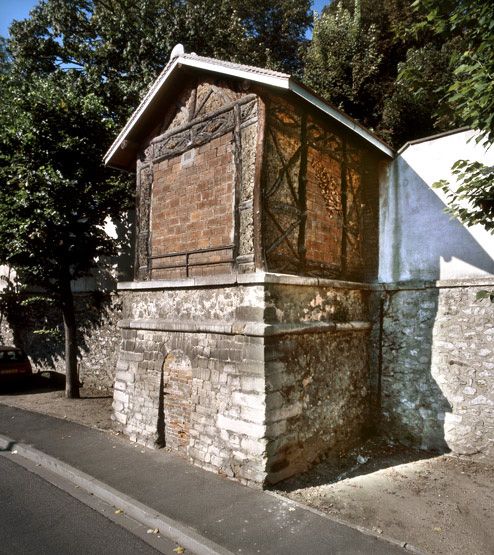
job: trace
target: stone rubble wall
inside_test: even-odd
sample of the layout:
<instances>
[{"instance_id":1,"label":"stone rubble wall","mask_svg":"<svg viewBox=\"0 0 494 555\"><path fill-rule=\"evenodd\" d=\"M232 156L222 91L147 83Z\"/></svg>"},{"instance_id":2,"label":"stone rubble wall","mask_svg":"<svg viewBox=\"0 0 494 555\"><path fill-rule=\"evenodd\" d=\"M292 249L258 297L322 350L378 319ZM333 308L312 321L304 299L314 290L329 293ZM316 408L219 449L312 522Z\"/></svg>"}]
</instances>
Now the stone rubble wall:
<instances>
[{"instance_id":1,"label":"stone rubble wall","mask_svg":"<svg viewBox=\"0 0 494 555\"><path fill-rule=\"evenodd\" d=\"M296 333L277 335L266 339L266 412L269 470L268 481L273 483L306 470L313 464L325 457L336 458L356 445L366 433L370 414L370 372L368 360L370 327L368 309L369 290L355 283L333 282L329 280L301 279L299 284L266 284L266 317L282 324L297 323L300 327Z\"/></svg>"},{"instance_id":2,"label":"stone rubble wall","mask_svg":"<svg viewBox=\"0 0 494 555\"><path fill-rule=\"evenodd\" d=\"M78 328L78 340L79 354L78 358L79 376L85 387L91 387L108 394L112 393L116 365L120 341L120 333L116 323L121 319L121 300L117 293L75 293L74 298ZM60 311L56 305L40 300L29 304L17 303L3 310L0 321L0 343L19 347L24 349L30 358L34 372L50 371L65 374L63 322ZM34 295L36 299L41 295Z\"/></svg>"},{"instance_id":3,"label":"stone rubble wall","mask_svg":"<svg viewBox=\"0 0 494 555\"><path fill-rule=\"evenodd\" d=\"M269 470L268 482L274 483L304 471L324 458L336 459L361 441L366 434L366 424L369 419L369 378L367 329L299 334L272 338L267 343L266 379L267 385L266 412Z\"/></svg>"},{"instance_id":4,"label":"stone rubble wall","mask_svg":"<svg viewBox=\"0 0 494 555\"><path fill-rule=\"evenodd\" d=\"M432 285L391 290L383 294L381 367L382 409L382 429L399 440L424 449L450 450L458 455L471 455L481 459L492 460L494 453L494 305L487 300L481 301L475 300L478 290L492 289L493 285L479 285L464 283L444 282L437 287Z\"/></svg>"}]
</instances>

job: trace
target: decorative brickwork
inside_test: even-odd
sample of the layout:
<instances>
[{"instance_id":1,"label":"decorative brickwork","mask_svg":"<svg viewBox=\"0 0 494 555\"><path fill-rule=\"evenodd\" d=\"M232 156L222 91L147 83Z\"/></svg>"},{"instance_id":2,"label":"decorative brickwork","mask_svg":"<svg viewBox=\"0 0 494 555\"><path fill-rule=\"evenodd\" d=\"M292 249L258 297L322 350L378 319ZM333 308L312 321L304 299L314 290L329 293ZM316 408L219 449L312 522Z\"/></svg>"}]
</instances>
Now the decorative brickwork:
<instances>
[{"instance_id":1,"label":"decorative brickwork","mask_svg":"<svg viewBox=\"0 0 494 555\"><path fill-rule=\"evenodd\" d=\"M153 169L151 164L146 164L142 163L138 160L137 162L136 205L139 216L136 223L135 275L137 279L147 279L149 272L149 261L150 251L149 238L151 191L153 180Z\"/></svg>"},{"instance_id":2,"label":"decorative brickwork","mask_svg":"<svg viewBox=\"0 0 494 555\"><path fill-rule=\"evenodd\" d=\"M186 86L182 95L165 117L159 132L143 150L138 169L137 197L138 213L137 222L136 275L138 279L172 279L200 275L223 274L238 266L252 269L254 254L253 194L255 174L255 158L257 147L257 97L237 90L235 85L205 80L198 83Z\"/></svg>"},{"instance_id":3,"label":"decorative brickwork","mask_svg":"<svg viewBox=\"0 0 494 555\"><path fill-rule=\"evenodd\" d=\"M377 208L378 204L377 161L371 158L369 149L336 128L330 129L300 108L279 98L267 98L267 128L263 169L263 226L265 258L268 270L344 279L373 279L377 269Z\"/></svg>"}]
</instances>

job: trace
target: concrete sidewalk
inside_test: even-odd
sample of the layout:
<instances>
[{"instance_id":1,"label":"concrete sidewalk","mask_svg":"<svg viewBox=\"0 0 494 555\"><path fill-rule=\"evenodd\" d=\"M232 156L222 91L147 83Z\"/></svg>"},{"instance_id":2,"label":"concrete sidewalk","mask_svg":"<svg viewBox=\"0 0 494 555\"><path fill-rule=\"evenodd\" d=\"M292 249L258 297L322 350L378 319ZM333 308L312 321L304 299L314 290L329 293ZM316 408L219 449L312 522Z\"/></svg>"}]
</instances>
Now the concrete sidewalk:
<instances>
[{"instance_id":1,"label":"concrete sidewalk","mask_svg":"<svg viewBox=\"0 0 494 555\"><path fill-rule=\"evenodd\" d=\"M258 490L251 489L195 467L181 458L162 451L154 451L130 443L121 437L48 416L0 405L0 434L15 442L9 446L5 437L0 447L4 450L17 450L19 455L26 456L76 482L93 493L123 507L125 511L151 526L161 524L162 532L196 553L288 554L402 554L415 550L410 546L403 547L336 522L292 502Z\"/></svg>"}]
</instances>

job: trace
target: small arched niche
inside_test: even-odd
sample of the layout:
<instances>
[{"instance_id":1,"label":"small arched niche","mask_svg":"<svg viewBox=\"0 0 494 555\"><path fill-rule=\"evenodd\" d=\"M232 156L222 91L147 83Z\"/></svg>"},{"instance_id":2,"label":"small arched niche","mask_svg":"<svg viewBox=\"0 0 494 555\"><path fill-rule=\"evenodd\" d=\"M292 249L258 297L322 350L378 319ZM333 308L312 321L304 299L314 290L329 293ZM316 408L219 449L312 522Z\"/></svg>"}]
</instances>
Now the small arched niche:
<instances>
[{"instance_id":1,"label":"small arched niche","mask_svg":"<svg viewBox=\"0 0 494 555\"><path fill-rule=\"evenodd\" d=\"M162 368L162 390L158 428L159 443L179 452L186 454L190 436L191 391L192 377L192 368L190 359L180 350L169 352L164 360Z\"/></svg>"}]
</instances>

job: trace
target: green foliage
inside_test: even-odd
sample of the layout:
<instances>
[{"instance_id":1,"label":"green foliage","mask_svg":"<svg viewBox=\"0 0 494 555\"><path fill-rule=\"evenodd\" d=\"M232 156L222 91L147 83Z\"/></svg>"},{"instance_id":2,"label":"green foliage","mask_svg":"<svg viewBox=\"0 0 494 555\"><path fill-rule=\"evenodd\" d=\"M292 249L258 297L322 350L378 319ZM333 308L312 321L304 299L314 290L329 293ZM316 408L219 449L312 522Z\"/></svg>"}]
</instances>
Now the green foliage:
<instances>
[{"instance_id":1,"label":"green foliage","mask_svg":"<svg viewBox=\"0 0 494 555\"><path fill-rule=\"evenodd\" d=\"M383 0L377 10L375 0L334 0L315 21L313 41L307 51L304 80L310 86L396 147L403 145L406 141L465 125L483 130L482 139L492 136L494 121L491 115L494 107L494 38L493 34L494 4L488 0Z\"/></svg>"},{"instance_id":2,"label":"green foliage","mask_svg":"<svg viewBox=\"0 0 494 555\"><path fill-rule=\"evenodd\" d=\"M480 300L479 301L488 299L491 303L494 303L494 293L493 291L481 290L476 293L476 300Z\"/></svg>"},{"instance_id":3,"label":"green foliage","mask_svg":"<svg viewBox=\"0 0 494 555\"><path fill-rule=\"evenodd\" d=\"M489 0L448 0L439 4L431 0L416 0L415 5L424 16L418 27L418 31L428 30L441 40L457 35L459 47L450 49L450 63L453 68L452 76L449 83L443 83L439 90L442 95L442 102L448 105L455 112L460 123L478 131L476 141L488 147L494 143L494 4ZM489 232L494 232L494 168L475 161L458 160L452 168L459 184L457 188L451 187L448 182L442 181L437 184L447 195L450 205L448 211L467 225L482 224Z\"/></svg>"},{"instance_id":4,"label":"green foliage","mask_svg":"<svg viewBox=\"0 0 494 555\"><path fill-rule=\"evenodd\" d=\"M25 298L19 302L20 306L29 306L41 304L42 305L50 305L54 304L54 299L46 295L32 295Z\"/></svg>"},{"instance_id":5,"label":"green foliage","mask_svg":"<svg viewBox=\"0 0 494 555\"><path fill-rule=\"evenodd\" d=\"M308 85L331 101L350 115L363 121L367 120L369 92L379 73L382 56L378 48L379 33L373 23L364 30L359 5L352 14L343 4L339 2L333 10L328 10L315 18L312 42L307 52L304 79Z\"/></svg>"},{"instance_id":6,"label":"green foliage","mask_svg":"<svg viewBox=\"0 0 494 555\"><path fill-rule=\"evenodd\" d=\"M229 4L236 11L244 29L248 42L247 56L238 60L245 63L287 72L293 74L300 73L302 66L301 55L307 44L305 33L311 23L310 0L230 0Z\"/></svg>"},{"instance_id":7,"label":"green foliage","mask_svg":"<svg viewBox=\"0 0 494 555\"><path fill-rule=\"evenodd\" d=\"M120 218L123 209L128 208L129 181L109 173L100 163L105 143L115 134L115 125L101 99L87 89L86 84L75 71L62 72L56 71L48 76L30 76L21 80L12 75L3 77L2 86L9 100L0 107L0 260L14 267L19 275L29 283L41 285L57 292L62 272L68 272L72 280L88 273L96 264L98 256L109 255L115 253L115 244L104 232L103 227L106 217Z\"/></svg>"},{"instance_id":8,"label":"green foliage","mask_svg":"<svg viewBox=\"0 0 494 555\"><path fill-rule=\"evenodd\" d=\"M304 79L306 83L346 112L396 146L402 141L404 136L408 139L407 131L400 135L400 129L407 129L410 122L420 122L423 118L428 126L427 113L417 121L413 117L419 103L411 98L407 89L395 90L399 64L405 61L407 52L415 43L407 30L416 19L410 0L382 0L377 11L374 0L335 0L315 19L313 40L307 52ZM401 125L405 119L407 125Z\"/></svg>"},{"instance_id":9,"label":"green foliage","mask_svg":"<svg viewBox=\"0 0 494 555\"><path fill-rule=\"evenodd\" d=\"M467 225L482 224L490 233L494 232L494 166L488 166L476 161L459 160L452 166L452 171L459 185L455 188L450 187L449 182L442 180L434 184L435 188L439 188L447 195L449 207L447 211Z\"/></svg>"},{"instance_id":10,"label":"green foliage","mask_svg":"<svg viewBox=\"0 0 494 555\"><path fill-rule=\"evenodd\" d=\"M310 23L310 0L259 0L255 1L227 0L98 0L44 0L31 13L30 18L12 24L10 47L17 65L23 73L49 74L58 68L72 67L84 74L94 91L105 97L105 103L110 106L122 125L150 84L166 64L173 46L179 42L183 44L187 52L287 71L296 71L300 66L299 50L306 42L304 35Z\"/></svg>"},{"instance_id":11,"label":"green foliage","mask_svg":"<svg viewBox=\"0 0 494 555\"><path fill-rule=\"evenodd\" d=\"M384 101L383 115L379 130L384 137L397 146L402 146L405 142L450 129L460 124L458 118L446 103L442 102L444 88L451 84L453 77L453 67L451 63L451 44L437 45L431 43L421 46L413 46L408 49L405 60L398 65L399 72L390 94Z\"/></svg>"},{"instance_id":12,"label":"green foliage","mask_svg":"<svg viewBox=\"0 0 494 555\"><path fill-rule=\"evenodd\" d=\"M456 36L461 37L460 48L450 50L451 61L454 66L453 79L448 87L443 87L444 99L458 114L463 123L473 129L478 129L480 133L477 140L491 145L494 141L494 4L489 0L446 0L439 3L434 0L416 0L415 6L423 18L417 28L418 33L427 30L446 42L449 37Z\"/></svg>"},{"instance_id":13,"label":"green foliage","mask_svg":"<svg viewBox=\"0 0 494 555\"><path fill-rule=\"evenodd\" d=\"M7 46L7 42L4 37L0 37L0 75L1 75L9 71L10 65L10 55Z\"/></svg>"}]
</instances>

